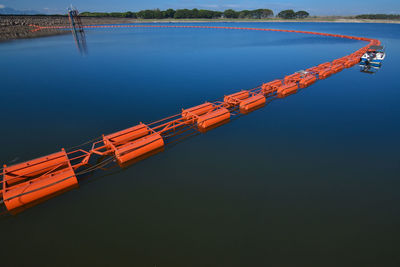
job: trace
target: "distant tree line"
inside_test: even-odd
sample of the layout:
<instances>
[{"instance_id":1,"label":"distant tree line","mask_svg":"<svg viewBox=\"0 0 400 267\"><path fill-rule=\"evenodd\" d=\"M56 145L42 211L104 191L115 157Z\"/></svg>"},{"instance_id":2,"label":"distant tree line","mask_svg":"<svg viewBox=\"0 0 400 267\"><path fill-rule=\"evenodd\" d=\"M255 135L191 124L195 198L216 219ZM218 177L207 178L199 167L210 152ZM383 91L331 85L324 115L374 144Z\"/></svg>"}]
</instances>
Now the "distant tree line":
<instances>
[{"instance_id":1,"label":"distant tree line","mask_svg":"<svg viewBox=\"0 0 400 267\"><path fill-rule=\"evenodd\" d=\"M295 11L291 9L289 10L284 10L280 12L279 12L277 16L280 18L287 19L303 19L308 17L309 15L309 13L305 11L299 11L295 12Z\"/></svg>"},{"instance_id":2,"label":"distant tree line","mask_svg":"<svg viewBox=\"0 0 400 267\"><path fill-rule=\"evenodd\" d=\"M237 11L230 9L223 11L224 18L234 18L253 19L261 19L270 18L274 16L274 14L272 10L268 9L264 9L248 10Z\"/></svg>"},{"instance_id":3,"label":"distant tree line","mask_svg":"<svg viewBox=\"0 0 400 267\"><path fill-rule=\"evenodd\" d=\"M195 8L196 9L178 9L176 10L172 9L162 10L158 9L148 10L144 10L137 12L114 12L110 13L100 12L82 12L81 16L100 17L109 17L128 18L151 19L166 19L170 18L179 19L189 19L193 18L204 19L229 18L256 19L262 19L274 17L273 11L269 9L264 9L248 10L236 11L232 9L229 9L222 12ZM294 12L293 10L284 10L279 13L277 17L288 19L305 18L309 16L309 12L303 11Z\"/></svg>"},{"instance_id":4,"label":"distant tree line","mask_svg":"<svg viewBox=\"0 0 400 267\"><path fill-rule=\"evenodd\" d=\"M400 14L361 14L363 15L358 15L354 18L361 19L375 19L392 20L399 20L400 18Z\"/></svg>"}]
</instances>

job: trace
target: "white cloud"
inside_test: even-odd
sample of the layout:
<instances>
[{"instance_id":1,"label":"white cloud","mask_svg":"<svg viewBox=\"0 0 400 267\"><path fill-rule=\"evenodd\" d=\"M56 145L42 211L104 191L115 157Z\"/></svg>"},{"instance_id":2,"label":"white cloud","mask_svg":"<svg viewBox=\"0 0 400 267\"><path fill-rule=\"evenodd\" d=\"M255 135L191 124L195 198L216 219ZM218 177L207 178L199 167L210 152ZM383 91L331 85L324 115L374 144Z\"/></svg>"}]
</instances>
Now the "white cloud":
<instances>
[{"instance_id":1,"label":"white cloud","mask_svg":"<svg viewBox=\"0 0 400 267\"><path fill-rule=\"evenodd\" d=\"M5 6L1 4L0 5L0 9L6 8L5 7Z\"/></svg>"}]
</instances>

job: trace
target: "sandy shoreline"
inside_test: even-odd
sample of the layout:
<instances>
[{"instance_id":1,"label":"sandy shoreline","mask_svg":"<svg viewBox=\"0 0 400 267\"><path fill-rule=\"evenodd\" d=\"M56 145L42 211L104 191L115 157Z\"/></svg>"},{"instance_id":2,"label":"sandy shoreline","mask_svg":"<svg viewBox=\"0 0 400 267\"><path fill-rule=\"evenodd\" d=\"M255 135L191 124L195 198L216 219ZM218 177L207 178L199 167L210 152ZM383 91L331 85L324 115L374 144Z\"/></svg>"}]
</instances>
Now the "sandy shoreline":
<instances>
[{"instance_id":1,"label":"sandy shoreline","mask_svg":"<svg viewBox=\"0 0 400 267\"><path fill-rule=\"evenodd\" d=\"M69 26L68 18L63 16L23 16L1 15L0 18L0 41L7 41L19 39L33 38L57 35L67 33L66 31L50 29L35 31L31 31L34 29L29 25L33 24L43 26ZM82 22L84 25L107 24L145 23L198 23L211 22L216 23L239 22L263 23L270 22L281 23L304 22L327 23L386 23L399 24L400 20L381 20L359 19L331 18L311 18L299 20L265 19L260 20L238 19L181 19L177 20L171 19L155 20L143 20L127 18L110 18L82 17Z\"/></svg>"}]
</instances>

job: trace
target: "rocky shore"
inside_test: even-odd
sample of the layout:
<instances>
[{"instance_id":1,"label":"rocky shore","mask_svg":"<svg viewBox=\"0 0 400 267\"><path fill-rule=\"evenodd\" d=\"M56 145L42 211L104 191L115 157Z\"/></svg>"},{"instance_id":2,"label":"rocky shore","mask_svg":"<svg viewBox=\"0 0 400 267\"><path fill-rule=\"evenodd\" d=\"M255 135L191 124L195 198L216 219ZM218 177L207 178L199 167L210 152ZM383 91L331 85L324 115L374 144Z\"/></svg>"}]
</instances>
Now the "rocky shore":
<instances>
[{"instance_id":1,"label":"rocky shore","mask_svg":"<svg viewBox=\"0 0 400 267\"><path fill-rule=\"evenodd\" d=\"M57 30L46 30L33 32L33 28L28 25L33 24L44 25L48 26L63 25L68 22L67 17L52 17L51 19L46 16L0 16L0 41L4 41L16 39L27 38L34 38L38 37L54 35L58 34L62 34L64 32Z\"/></svg>"},{"instance_id":2,"label":"rocky shore","mask_svg":"<svg viewBox=\"0 0 400 267\"><path fill-rule=\"evenodd\" d=\"M50 29L43 29L35 32L35 28L28 25L53 26L69 26L68 17L64 16L39 16L9 15L0 15L0 41L6 41L18 39L29 38L33 38L49 36L61 34L68 34L70 33L64 30ZM130 23L135 22L135 19L113 18L102 18L82 17L82 22L84 25L105 24Z\"/></svg>"}]
</instances>

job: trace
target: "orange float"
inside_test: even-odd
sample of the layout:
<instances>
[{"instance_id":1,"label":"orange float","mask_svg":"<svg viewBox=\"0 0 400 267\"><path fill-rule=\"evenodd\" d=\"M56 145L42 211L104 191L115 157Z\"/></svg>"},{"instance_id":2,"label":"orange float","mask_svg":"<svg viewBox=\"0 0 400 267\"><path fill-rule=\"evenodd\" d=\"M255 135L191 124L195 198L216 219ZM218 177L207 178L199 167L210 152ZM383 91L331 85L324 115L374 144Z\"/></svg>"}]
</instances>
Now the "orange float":
<instances>
[{"instance_id":1,"label":"orange float","mask_svg":"<svg viewBox=\"0 0 400 267\"><path fill-rule=\"evenodd\" d=\"M229 95L228 95L224 97L224 102L228 104L228 105L235 106L241 103L242 100L247 99L250 95L249 91L245 90Z\"/></svg>"},{"instance_id":2,"label":"orange float","mask_svg":"<svg viewBox=\"0 0 400 267\"><path fill-rule=\"evenodd\" d=\"M282 84L282 81L280 80L275 80L270 82L262 84L262 88L261 92L265 95L267 95L275 93Z\"/></svg>"},{"instance_id":3,"label":"orange float","mask_svg":"<svg viewBox=\"0 0 400 267\"><path fill-rule=\"evenodd\" d=\"M27 162L14 165L9 167L5 166L3 169L2 194L5 206L10 213L15 214L26 209L73 188L77 186L78 182L65 150Z\"/></svg>"},{"instance_id":4,"label":"orange float","mask_svg":"<svg viewBox=\"0 0 400 267\"><path fill-rule=\"evenodd\" d=\"M188 120L193 118L194 115L194 117L202 115L214 109L214 105L212 103L206 102L206 103L187 109L183 109L181 113L183 118L188 119Z\"/></svg>"},{"instance_id":5,"label":"orange float","mask_svg":"<svg viewBox=\"0 0 400 267\"><path fill-rule=\"evenodd\" d=\"M277 97L279 98L283 98L289 95L293 94L297 92L298 86L296 83L290 83L283 85L278 89L277 93Z\"/></svg>"},{"instance_id":6,"label":"orange float","mask_svg":"<svg viewBox=\"0 0 400 267\"><path fill-rule=\"evenodd\" d=\"M332 66L331 62L326 62L324 63L321 64L317 66L320 68L330 68Z\"/></svg>"},{"instance_id":7,"label":"orange float","mask_svg":"<svg viewBox=\"0 0 400 267\"><path fill-rule=\"evenodd\" d=\"M197 121L197 126L203 130L221 123L230 119L230 113L228 109L224 108L221 108L214 111L208 113L199 117Z\"/></svg>"},{"instance_id":8,"label":"orange float","mask_svg":"<svg viewBox=\"0 0 400 267\"><path fill-rule=\"evenodd\" d=\"M243 113L247 113L251 110L252 111L265 105L266 101L266 97L265 96L261 94L258 94L244 100L240 103L240 111Z\"/></svg>"},{"instance_id":9,"label":"orange float","mask_svg":"<svg viewBox=\"0 0 400 267\"><path fill-rule=\"evenodd\" d=\"M108 135L103 137L105 145L109 148L111 148L120 144L123 144L136 139L140 138L149 134L150 130L145 124L141 123L140 124L130 128L111 134Z\"/></svg>"},{"instance_id":10,"label":"orange float","mask_svg":"<svg viewBox=\"0 0 400 267\"><path fill-rule=\"evenodd\" d=\"M287 76L285 76L284 81L285 84L290 83L294 83L298 82L301 78L301 74L299 73L295 73Z\"/></svg>"},{"instance_id":11,"label":"orange float","mask_svg":"<svg viewBox=\"0 0 400 267\"><path fill-rule=\"evenodd\" d=\"M319 79L325 79L335 73L329 68L327 68L322 70L321 70L318 75Z\"/></svg>"},{"instance_id":12,"label":"orange float","mask_svg":"<svg viewBox=\"0 0 400 267\"><path fill-rule=\"evenodd\" d=\"M340 64L344 64L348 59L347 57L342 57L344 58L340 58L332 61L332 65Z\"/></svg>"},{"instance_id":13,"label":"orange float","mask_svg":"<svg viewBox=\"0 0 400 267\"><path fill-rule=\"evenodd\" d=\"M343 70L344 69L344 65L342 64L335 64L337 65L332 65L331 70L333 73L337 73Z\"/></svg>"},{"instance_id":14,"label":"orange float","mask_svg":"<svg viewBox=\"0 0 400 267\"><path fill-rule=\"evenodd\" d=\"M344 66L345 68L349 68L359 63L360 59L359 61L359 57L353 57L349 59L344 63Z\"/></svg>"},{"instance_id":15,"label":"orange float","mask_svg":"<svg viewBox=\"0 0 400 267\"><path fill-rule=\"evenodd\" d=\"M164 143L163 139L160 134L153 131L144 124L140 124L133 127L119 132L104 136L103 137L103 141L105 145L115 156L117 160L119 165L126 163L153 151L158 150L164 147Z\"/></svg>"},{"instance_id":16,"label":"orange float","mask_svg":"<svg viewBox=\"0 0 400 267\"><path fill-rule=\"evenodd\" d=\"M315 75L310 74L306 74L308 75L304 75L306 76L302 78L299 82L299 88L303 88L307 87L316 82L317 79Z\"/></svg>"}]
</instances>

